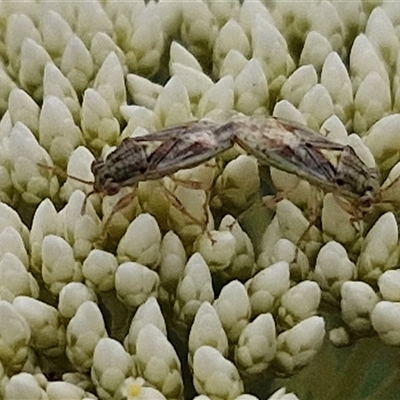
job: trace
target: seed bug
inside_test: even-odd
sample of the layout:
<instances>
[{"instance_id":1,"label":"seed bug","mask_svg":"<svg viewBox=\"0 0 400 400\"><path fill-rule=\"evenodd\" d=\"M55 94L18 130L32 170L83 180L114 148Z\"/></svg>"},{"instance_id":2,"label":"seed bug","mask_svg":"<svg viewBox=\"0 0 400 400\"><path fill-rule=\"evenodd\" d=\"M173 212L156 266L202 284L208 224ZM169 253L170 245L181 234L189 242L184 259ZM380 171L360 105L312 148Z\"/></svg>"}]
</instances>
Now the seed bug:
<instances>
[{"instance_id":1,"label":"seed bug","mask_svg":"<svg viewBox=\"0 0 400 400\"><path fill-rule=\"evenodd\" d=\"M294 174L326 192L332 192L344 209L352 214L357 219L371 211L372 206L380 200L380 177L377 169L368 167L360 158L351 146L336 143L304 126L293 122L271 117L267 118L249 117L251 118L238 118L234 124L235 136L234 141L249 153L255 156L260 162L289 173Z\"/></svg>"},{"instance_id":2,"label":"seed bug","mask_svg":"<svg viewBox=\"0 0 400 400\"><path fill-rule=\"evenodd\" d=\"M138 182L148 180L156 180L176 172L181 169L192 168L210 159L233 146L231 133L227 124L217 126L213 123L208 121L195 121L186 124L165 129L155 133L139 137L124 139L118 147L105 158L96 158L91 165L91 170L94 176L94 182L87 181L67 175L68 177L84 183L93 185L93 190L86 195L81 211L84 212L88 197L96 193L108 196L117 194L122 187L135 186ZM105 224L105 227L115 213L126 206L134 194L130 193L119 200ZM40 163L38 165L46 169L55 170L51 167ZM173 198L174 203L179 207L179 200L169 193ZM201 188L192 181L191 188Z\"/></svg>"}]
</instances>

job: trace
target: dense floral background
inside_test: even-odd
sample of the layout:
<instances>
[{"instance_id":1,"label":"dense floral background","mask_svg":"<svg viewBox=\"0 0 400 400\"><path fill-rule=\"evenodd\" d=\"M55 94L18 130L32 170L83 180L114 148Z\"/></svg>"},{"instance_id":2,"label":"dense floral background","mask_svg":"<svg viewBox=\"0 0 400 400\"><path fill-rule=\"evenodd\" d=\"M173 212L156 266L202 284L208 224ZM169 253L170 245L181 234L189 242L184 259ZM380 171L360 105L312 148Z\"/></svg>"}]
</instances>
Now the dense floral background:
<instances>
[{"instance_id":1,"label":"dense floral background","mask_svg":"<svg viewBox=\"0 0 400 400\"><path fill-rule=\"evenodd\" d=\"M399 399L400 287L398 225L395 212L400 200L400 58L400 3L391 1L171 1L2 1L0 7L0 398L7 399L225 399L346 400ZM92 181L91 162L113 150L122 140L201 118L221 123L234 113L263 116L271 115L302 123L338 142L352 145L368 166L378 165L382 179L382 202L365 220L355 221L331 196L285 172L260 165L256 159L236 147L193 169L178 171L173 177L144 181L113 196L91 195L82 214L82 205L92 186L66 176ZM132 201L105 224L119 199L132 191ZM299 243L315 209L319 218ZM281 202L273 201L275 193L285 193ZM183 184L196 181L198 187Z\"/></svg>"}]
</instances>

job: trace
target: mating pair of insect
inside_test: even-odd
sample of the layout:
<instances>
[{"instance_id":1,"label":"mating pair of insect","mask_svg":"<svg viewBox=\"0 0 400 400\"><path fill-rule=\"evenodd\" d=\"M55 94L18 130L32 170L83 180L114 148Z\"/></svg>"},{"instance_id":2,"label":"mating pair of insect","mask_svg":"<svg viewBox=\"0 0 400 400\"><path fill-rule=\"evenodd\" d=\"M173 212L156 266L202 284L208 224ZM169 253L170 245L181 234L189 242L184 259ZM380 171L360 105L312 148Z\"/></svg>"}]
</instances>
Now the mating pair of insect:
<instances>
[{"instance_id":1,"label":"mating pair of insect","mask_svg":"<svg viewBox=\"0 0 400 400\"><path fill-rule=\"evenodd\" d=\"M106 195L113 195L118 193L122 187L133 186L141 181L158 179L182 169L191 168L208 160L227 150L236 144L257 158L259 162L296 175L324 191L333 193L339 204L357 220L361 219L381 198L380 178L377 169L368 167L356 153L352 147L334 142L303 125L272 117L253 117L237 116L227 122L219 123L204 121L196 121L166 129L143 136L123 140L119 146L104 159L100 158L93 161L91 168L94 178L94 182L85 181L75 177L69 177L94 186L86 198L95 193ZM119 210L125 202L123 197L113 210ZM149 153L149 143L158 145Z\"/></svg>"}]
</instances>

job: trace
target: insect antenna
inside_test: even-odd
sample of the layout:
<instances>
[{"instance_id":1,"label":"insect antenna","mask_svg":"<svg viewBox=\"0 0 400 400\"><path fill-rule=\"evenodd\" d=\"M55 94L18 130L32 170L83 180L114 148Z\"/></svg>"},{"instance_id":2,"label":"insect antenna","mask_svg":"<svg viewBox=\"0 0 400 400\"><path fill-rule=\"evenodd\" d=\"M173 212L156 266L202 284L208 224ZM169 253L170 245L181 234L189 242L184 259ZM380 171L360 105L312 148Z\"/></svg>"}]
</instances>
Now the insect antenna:
<instances>
[{"instance_id":1,"label":"insect antenna","mask_svg":"<svg viewBox=\"0 0 400 400\"><path fill-rule=\"evenodd\" d=\"M57 175L63 178L69 178L78 182L89 185L93 186L95 182L91 181L85 180L81 178L67 174L66 172L57 167L47 165L47 164L40 163L40 162L36 164L40 167L51 171ZM82 216L85 212L88 198L92 195L99 192L98 191L94 190L93 190L86 194L81 208L81 214Z\"/></svg>"},{"instance_id":2,"label":"insect antenna","mask_svg":"<svg viewBox=\"0 0 400 400\"><path fill-rule=\"evenodd\" d=\"M63 178L69 178L76 181L93 186L94 182L92 181L85 180L81 178L67 174L66 172L57 167L51 166L38 162L39 163L35 163L40 167L49 170L53 172L57 175Z\"/></svg>"}]
</instances>

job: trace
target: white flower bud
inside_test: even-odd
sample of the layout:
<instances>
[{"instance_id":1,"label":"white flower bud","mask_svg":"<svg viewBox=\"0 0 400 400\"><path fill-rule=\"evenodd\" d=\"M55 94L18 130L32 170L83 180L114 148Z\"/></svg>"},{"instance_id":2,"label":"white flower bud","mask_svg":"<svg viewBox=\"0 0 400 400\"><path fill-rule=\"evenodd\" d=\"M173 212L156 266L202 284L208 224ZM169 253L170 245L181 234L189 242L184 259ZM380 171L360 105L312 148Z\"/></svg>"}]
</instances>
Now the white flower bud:
<instances>
[{"instance_id":1,"label":"white flower bud","mask_svg":"<svg viewBox=\"0 0 400 400\"><path fill-rule=\"evenodd\" d=\"M166 337L167 331L165 321L159 305L155 297L151 297L138 308L131 322L128 334L127 335L124 340L124 346L127 351L133 356L136 352L136 348L137 338L140 331L144 326L148 324L152 324L158 328Z\"/></svg>"},{"instance_id":2,"label":"white flower bud","mask_svg":"<svg viewBox=\"0 0 400 400\"><path fill-rule=\"evenodd\" d=\"M215 41L213 54L214 68L216 70L218 70L222 62L231 49L235 49L241 53L247 58L249 58L251 54L250 42L240 25L235 19L230 19L220 30L217 37Z\"/></svg>"},{"instance_id":3,"label":"white flower bud","mask_svg":"<svg viewBox=\"0 0 400 400\"><path fill-rule=\"evenodd\" d=\"M154 111L156 115L161 122L163 126L175 125L182 122L182 120L189 120L191 116L191 111L189 97L187 90L178 76L173 76L162 89L158 98L154 106ZM173 102L171 104L172 98Z\"/></svg>"},{"instance_id":4,"label":"white flower bud","mask_svg":"<svg viewBox=\"0 0 400 400\"><path fill-rule=\"evenodd\" d=\"M24 372L18 374L11 377L9 381L5 384L4 391L4 398L8 400L47 400L48 398L45 392L40 385L33 375Z\"/></svg>"},{"instance_id":5,"label":"white flower bud","mask_svg":"<svg viewBox=\"0 0 400 400\"><path fill-rule=\"evenodd\" d=\"M234 399L243 392L243 383L237 370L233 363L224 358L217 350L212 347L206 346L202 346L195 352L193 362L193 380L196 391L201 394L207 395L213 399Z\"/></svg>"},{"instance_id":6,"label":"white flower bud","mask_svg":"<svg viewBox=\"0 0 400 400\"><path fill-rule=\"evenodd\" d=\"M43 73L44 68L47 63L52 61L50 56L44 48L40 44L29 38L26 38L22 44L21 49L21 64L19 72L19 78L22 88L29 92L35 100L43 99L43 89L42 85Z\"/></svg>"},{"instance_id":7,"label":"white flower bud","mask_svg":"<svg viewBox=\"0 0 400 400\"><path fill-rule=\"evenodd\" d=\"M230 282L222 288L219 297L215 301L213 305L217 312L220 320L228 337L231 342L236 343L244 327L249 323L251 312L251 307L249 297L243 284L236 280Z\"/></svg>"},{"instance_id":8,"label":"white flower bud","mask_svg":"<svg viewBox=\"0 0 400 400\"><path fill-rule=\"evenodd\" d=\"M126 78L127 82L127 88L129 93L132 97L133 101L137 104L143 106L152 110L153 109L160 94L163 88L162 86L152 82L148 80L141 76L133 74L128 74Z\"/></svg>"},{"instance_id":9,"label":"white flower bud","mask_svg":"<svg viewBox=\"0 0 400 400\"><path fill-rule=\"evenodd\" d=\"M90 44L90 52L93 58L94 63L98 69L100 68L107 56L112 53L115 53L118 58L119 62L123 68L126 72L126 57L124 53L118 45L114 42L112 38L104 32L98 31L94 36Z\"/></svg>"},{"instance_id":10,"label":"white flower bud","mask_svg":"<svg viewBox=\"0 0 400 400\"><path fill-rule=\"evenodd\" d=\"M384 301L379 301L371 312L371 318L372 326L384 343L393 346L400 346L400 304L396 302Z\"/></svg>"},{"instance_id":11,"label":"white flower bud","mask_svg":"<svg viewBox=\"0 0 400 400\"><path fill-rule=\"evenodd\" d=\"M31 336L31 332L28 324L26 321L13 305L6 301L0 301L0 360L2 364L11 374L21 370L28 357L28 346Z\"/></svg>"},{"instance_id":12,"label":"white flower bud","mask_svg":"<svg viewBox=\"0 0 400 400\"><path fill-rule=\"evenodd\" d=\"M117 261L114 255L103 250L93 249L83 263L82 268L82 272L85 279L85 284L96 291L105 292L112 290L114 287L114 281L115 275L118 265Z\"/></svg>"},{"instance_id":13,"label":"white flower bud","mask_svg":"<svg viewBox=\"0 0 400 400\"><path fill-rule=\"evenodd\" d=\"M249 208L254 201L254 196L258 193L260 186L260 181L257 161L253 156L241 155L240 156L229 162L224 169L222 173L218 178L215 186L215 190L218 197L224 204L227 208L232 209L237 212L242 212Z\"/></svg>"},{"instance_id":14,"label":"white flower bud","mask_svg":"<svg viewBox=\"0 0 400 400\"><path fill-rule=\"evenodd\" d=\"M369 16L365 29L366 35L373 46L386 64L388 69L395 67L399 50L399 41L397 37L395 29L393 26L391 15L388 11L380 7L374 8Z\"/></svg>"},{"instance_id":15,"label":"white flower bud","mask_svg":"<svg viewBox=\"0 0 400 400\"><path fill-rule=\"evenodd\" d=\"M47 51L55 58L59 58L64 50L68 40L73 34L73 31L65 19L58 13L52 10L46 10L39 19L39 26L42 36L43 40L43 44Z\"/></svg>"},{"instance_id":16,"label":"white flower bud","mask_svg":"<svg viewBox=\"0 0 400 400\"><path fill-rule=\"evenodd\" d=\"M191 103L196 105L201 97L213 86L213 82L210 77L203 73L201 69L199 70L185 65L174 63L170 67L172 76L177 76L185 87L189 96Z\"/></svg>"},{"instance_id":17,"label":"white flower bud","mask_svg":"<svg viewBox=\"0 0 400 400\"><path fill-rule=\"evenodd\" d=\"M337 51L342 50L344 46L344 40L342 32L343 24L334 5L331 3L327 2L325 3L315 3L315 7L310 14L310 22L313 30L320 32L323 36L327 37L332 45L333 49ZM328 21L325 23L322 21L324 20Z\"/></svg>"},{"instance_id":18,"label":"white flower bud","mask_svg":"<svg viewBox=\"0 0 400 400\"><path fill-rule=\"evenodd\" d=\"M390 270L383 273L380 277L378 281L378 286L381 294L384 300L395 302L400 302L400 270Z\"/></svg>"},{"instance_id":19,"label":"white flower bud","mask_svg":"<svg viewBox=\"0 0 400 400\"><path fill-rule=\"evenodd\" d=\"M73 251L70 245L65 240L58 236L52 235L48 235L43 239L42 248L42 257L43 261L42 272L42 276L45 283L53 294L58 294L62 288L66 284L73 281L79 281L82 279L81 264L75 261Z\"/></svg>"},{"instance_id":20,"label":"white flower bud","mask_svg":"<svg viewBox=\"0 0 400 400\"><path fill-rule=\"evenodd\" d=\"M239 19L240 24L248 36L250 34L255 22L255 19L259 16L264 20L269 22L273 24L274 23L274 19L270 13L267 7L260 1L246 1L241 4Z\"/></svg>"},{"instance_id":21,"label":"white flower bud","mask_svg":"<svg viewBox=\"0 0 400 400\"><path fill-rule=\"evenodd\" d=\"M356 269L354 263L349 260L347 253L344 247L338 243L331 241L322 247L317 257L315 268L313 276L323 291L324 291L327 298L334 301L338 301L340 297L340 290L343 283L344 282L354 279L356 275Z\"/></svg>"},{"instance_id":22,"label":"white flower bud","mask_svg":"<svg viewBox=\"0 0 400 400\"><path fill-rule=\"evenodd\" d=\"M94 156L86 147L80 146L71 153L68 163L67 170L67 174L72 177L76 177L90 182L94 182L94 177L91 171L91 165L94 160ZM61 188L59 193L60 197L64 201L68 201L72 195L74 191L79 190L87 194L93 189L92 185L89 185L71 178L69 177ZM94 202L96 196L91 196L88 200L85 214L90 214L93 220L92 210L89 205Z\"/></svg>"},{"instance_id":23,"label":"white flower bud","mask_svg":"<svg viewBox=\"0 0 400 400\"><path fill-rule=\"evenodd\" d=\"M302 51L300 57L299 65L313 65L314 68L319 71L322 67L328 55L333 51L332 46L327 38L319 32L312 30L307 35L305 39Z\"/></svg>"},{"instance_id":24,"label":"white flower bud","mask_svg":"<svg viewBox=\"0 0 400 400\"><path fill-rule=\"evenodd\" d=\"M312 64L303 65L296 69L288 78L281 87L280 96L284 99L288 101L297 107L304 96L312 87L318 83L318 78L317 73L314 68ZM314 32L310 32L309 35L310 35ZM304 53L304 47L303 50Z\"/></svg>"},{"instance_id":25,"label":"white flower bud","mask_svg":"<svg viewBox=\"0 0 400 400\"><path fill-rule=\"evenodd\" d=\"M282 100L277 103L276 104L273 111L273 116L279 118L285 119L307 125L305 118L301 112L292 104L288 101L286 100Z\"/></svg>"},{"instance_id":26,"label":"white flower bud","mask_svg":"<svg viewBox=\"0 0 400 400\"><path fill-rule=\"evenodd\" d=\"M365 35L361 33L355 39L352 46L349 58L350 66L350 70L352 78L353 90L356 92L361 83L370 72L375 71L379 74L386 84L385 86L389 84L389 79L388 74L383 63L369 40Z\"/></svg>"},{"instance_id":27,"label":"white flower bud","mask_svg":"<svg viewBox=\"0 0 400 400\"><path fill-rule=\"evenodd\" d=\"M308 277L310 270L309 260L305 254L300 250L293 243L286 239L279 239L272 248L267 248L258 257L255 272L263 270L280 261L286 261L289 265L291 280L298 282L299 281L304 280Z\"/></svg>"},{"instance_id":28,"label":"white flower bud","mask_svg":"<svg viewBox=\"0 0 400 400\"><path fill-rule=\"evenodd\" d=\"M211 271L219 273L224 272L230 265L235 255L235 238L231 232L227 231L220 232L218 231L213 231L209 232L206 232L197 239L193 248L200 253L209 266Z\"/></svg>"},{"instance_id":29,"label":"white flower bud","mask_svg":"<svg viewBox=\"0 0 400 400\"><path fill-rule=\"evenodd\" d=\"M39 286L35 278L27 271L25 266L22 264L21 260L11 253L5 253L0 260L0 288L6 288L15 296L23 295L35 298L39 298ZM0 239L1 241L1 234Z\"/></svg>"},{"instance_id":30,"label":"white flower bud","mask_svg":"<svg viewBox=\"0 0 400 400\"><path fill-rule=\"evenodd\" d=\"M123 70L117 55L112 51L105 59L96 76L92 87L105 99L113 114L120 117L120 106L126 104L126 90ZM119 132L119 128L116 133L117 135Z\"/></svg>"},{"instance_id":31,"label":"white flower bud","mask_svg":"<svg viewBox=\"0 0 400 400\"><path fill-rule=\"evenodd\" d=\"M88 204L86 212L82 215L82 207L85 197L84 193L80 191L74 191L70 197L66 206L59 212L60 228L60 234L72 245L75 258L79 260L85 259L92 249L94 244L100 235L101 231L99 220L92 206Z\"/></svg>"},{"instance_id":32,"label":"white flower bud","mask_svg":"<svg viewBox=\"0 0 400 400\"><path fill-rule=\"evenodd\" d=\"M58 310L63 318L67 319L71 319L75 315L78 308L86 301L92 301L96 302L97 298L95 293L90 289L82 283L78 282L70 282L62 288L59 294Z\"/></svg>"},{"instance_id":33,"label":"white flower bud","mask_svg":"<svg viewBox=\"0 0 400 400\"><path fill-rule=\"evenodd\" d=\"M178 282L183 274L187 258L186 257L186 253L183 245L179 237L174 232L170 231L163 237L161 244L161 258L159 270L159 275L162 288L171 294L175 293Z\"/></svg>"},{"instance_id":34,"label":"white flower bud","mask_svg":"<svg viewBox=\"0 0 400 400\"><path fill-rule=\"evenodd\" d=\"M267 369L270 362L274 359L276 351L276 332L274 319L271 314L261 314L244 328L240 336L237 344L235 348L235 363L241 371L247 374L255 374L263 372Z\"/></svg>"},{"instance_id":35,"label":"white flower bud","mask_svg":"<svg viewBox=\"0 0 400 400\"><path fill-rule=\"evenodd\" d=\"M28 229L25 225L21 220L19 214L12 208L7 204L0 201L0 232L1 232L8 227L13 227L19 234L23 241L25 246L28 247L30 233Z\"/></svg>"},{"instance_id":36,"label":"white flower bud","mask_svg":"<svg viewBox=\"0 0 400 400\"><path fill-rule=\"evenodd\" d=\"M149 214L141 214L130 224L125 234L120 241L117 250L117 255L119 262L132 261L146 265L150 268L154 269L159 265L160 257L161 234L156 219Z\"/></svg>"},{"instance_id":37,"label":"white flower bud","mask_svg":"<svg viewBox=\"0 0 400 400\"><path fill-rule=\"evenodd\" d=\"M6 227L0 234L0 260L5 254L9 253L15 255L19 259L26 269L28 269L29 265L28 255L22 238L17 230L13 227Z\"/></svg>"},{"instance_id":38,"label":"white flower bud","mask_svg":"<svg viewBox=\"0 0 400 400\"><path fill-rule=\"evenodd\" d=\"M290 284L290 275L289 266L286 261L280 261L264 269L258 273L251 279L245 285L249 295L252 313L252 316L256 316L260 314L267 313L273 310L281 296L289 290Z\"/></svg>"},{"instance_id":39,"label":"white flower bud","mask_svg":"<svg viewBox=\"0 0 400 400\"><path fill-rule=\"evenodd\" d=\"M42 264L42 245L44 237L51 234L56 235L59 230L58 226L59 222L54 204L48 199L44 199L39 205L33 217L32 226L30 232L30 241L31 263L33 271L41 274Z\"/></svg>"},{"instance_id":40,"label":"white flower bud","mask_svg":"<svg viewBox=\"0 0 400 400\"><path fill-rule=\"evenodd\" d=\"M41 199L48 197L53 198L59 187L57 177L53 176L48 180L49 171L45 171L37 165L37 162L46 162L51 166L51 160L45 150L40 146L35 138L28 128L20 122L17 122L12 129L10 134L8 146L12 167L10 172L12 181L15 188L25 202L35 205L39 203Z\"/></svg>"},{"instance_id":41,"label":"white flower bud","mask_svg":"<svg viewBox=\"0 0 400 400\"><path fill-rule=\"evenodd\" d=\"M326 241L333 240L348 246L353 245L359 237L359 231L353 221L353 216L344 210L335 198L332 193L329 193L324 196L321 219L324 238ZM363 222L359 221L362 227Z\"/></svg>"},{"instance_id":42,"label":"white flower bud","mask_svg":"<svg viewBox=\"0 0 400 400\"><path fill-rule=\"evenodd\" d=\"M399 259L398 236L398 228L396 220L393 213L388 212L380 217L368 233L363 242L360 255L357 262L357 270L360 277L367 281L375 282L384 271L396 267Z\"/></svg>"},{"instance_id":43,"label":"white flower bud","mask_svg":"<svg viewBox=\"0 0 400 400\"><path fill-rule=\"evenodd\" d=\"M169 225L185 242L193 242L203 231L213 229L213 219L208 207L208 196L205 190L201 190L187 187L168 179L165 185L168 191L173 193L173 197L169 195L166 198L167 201ZM194 178L194 182L199 179Z\"/></svg>"},{"instance_id":44,"label":"white flower bud","mask_svg":"<svg viewBox=\"0 0 400 400\"><path fill-rule=\"evenodd\" d=\"M83 38L84 44L89 45L94 35L98 31L103 31L111 36L113 32L113 27L112 23L107 14L101 5L97 3L79 3L76 12L75 28L77 33L79 37Z\"/></svg>"},{"instance_id":45,"label":"white flower bud","mask_svg":"<svg viewBox=\"0 0 400 400\"><path fill-rule=\"evenodd\" d=\"M332 100L326 88L321 84L317 84L306 93L300 103L298 109L305 117L309 126L314 129L318 129L327 118L334 114L334 108Z\"/></svg>"},{"instance_id":46,"label":"white flower bud","mask_svg":"<svg viewBox=\"0 0 400 400\"><path fill-rule=\"evenodd\" d=\"M93 364L91 368L91 377L96 388L97 393L101 399L119 398L121 387L126 378L135 373L135 368L132 359L128 353L124 350L122 345L116 340L109 338L101 338L98 342L94 350L93 357Z\"/></svg>"},{"instance_id":47,"label":"white flower bud","mask_svg":"<svg viewBox=\"0 0 400 400\"><path fill-rule=\"evenodd\" d=\"M382 201L383 203L396 204L400 195L400 162L397 162L390 171L389 174L384 182L381 186Z\"/></svg>"},{"instance_id":48,"label":"white flower bud","mask_svg":"<svg viewBox=\"0 0 400 400\"><path fill-rule=\"evenodd\" d=\"M195 1L190 3L182 2L182 15L183 19L180 29L181 29L182 41L188 46L188 50L200 59L210 53L213 48L217 31L214 18L207 4L201 1Z\"/></svg>"},{"instance_id":49,"label":"white flower bud","mask_svg":"<svg viewBox=\"0 0 400 400\"><path fill-rule=\"evenodd\" d=\"M66 353L70 361L75 367L79 371L83 373L88 371L91 368L93 360L92 359L94 350L98 342L101 338L108 337L102 315L97 305L93 302L87 301L79 307L75 315L70 321L67 327L67 346Z\"/></svg>"},{"instance_id":50,"label":"white flower bud","mask_svg":"<svg viewBox=\"0 0 400 400\"><path fill-rule=\"evenodd\" d=\"M189 365L193 366L193 357L196 350L202 346L210 346L216 349L225 357L228 355L228 340L217 313L214 307L213 308L209 302L203 302L196 314L190 330L188 342L189 352Z\"/></svg>"},{"instance_id":51,"label":"white flower bud","mask_svg":"<svg viewBox=\"0 0 400 400\"><path fill-rule=\"evenodd\" d=\"M73 400L82 400L86 398L84 389L67 382L57 381L55 382L49 382L46 387L46 392L49 397L49 399L54 400L62 400L66 399Z\"/></svg>"},{"instance_id":52,"label":"white flower bud","mask_svg":"<svg viewBox=\"0 0 400 400\"><path fill-rule=\"evenodd\" d=\"M127 306L134 309L145 302L149 297L157 295L159 283L159 278L156 272L153 271L147 267L136 262L127 262L120 265L117 269L115 275L115 289L119 300Z\"/></svg>"},{"instance_id":53,"label":"white flower bud","mask_svg":"<svg viewBox=\"0 0 400 400\"><path fill-rule=\"evenodd\" d=\"M355 109L353 122L355 132L366 132L373 124L381 119L382 115L388 114L392 107L391 90L390 86L384 78L376 71L371 71L360 83L359 87L354 99L354 105Z\"/></svg>"},{"instance_id":54,"label":"white flower bud","mask_svg":"<svg viewBox=\"0 0 400 400\"><path fill-rule=\"evenodd\" d=\"M234 0L230 0L225 2L213 2L208 5L211 12L218 25L218 26L222 26L230 19L234 17L237 18L240 12L241 5L238 1Z\"/></svg>"},{"instance_id":55,"label":"white flower bud","mask_svg":"<svg viewBox=\"0 0 400 400\"><path fill-rule=\"evenodd\" d=\"M273 87L284 80L295 68L294 63L289 53L286 41L283 36L275 26L265 18L258 14L253 21L251 29L251 39L253 51L253 57L259 59L266 76L268 76L269 86ZM264 45L269 42L268 46Z\"/></svg>"},{"instance_id":56,"label":"white flower bud","mask_svg":"<svg viewBox=\"0 0 400 400\"><path fill-rule=\"evenodd\" d=\"M252 58L246 65L240 73L235 77L235 93L237 97L236 106L237 111L247 114L259 113L263 113L268 106L269 100L269 93L267 81L258 59Z\"/></svg>"},{"instance_id":57,"label":"white flower bud","mask_svg":"<svg viewBox=\"0 0 400 400\"><path fill-rule=\"evenodd\" d=\"M107 102L98 92L93 89L89 88L85 90L82 105L82 109L81 113L82 117L82 130L86 141L90 144L93 149L100 151L107 144L115 144L120 133L120 129L118 120L114 116L109 104Z\"/></svg>"},{"instance_id":58,"label":"white flower bud","mask_svg":"<svg viewBox=\"0 0 400 400\"><path fill-rule=\"evenodd\" d=\"M285 238L296 244L302 236L305 230L309 228L309 222L305 217L299 208L298 208L291 202L289 200L283 199L276 205L276 214L273 220L264 233L262 241L263 243L263 248L268 245L275 245L280 238ZM299 243L299 244L307 256L312 256L319 250L321 239L321 235L317 228L313 224L308 231L303 243Z\"/></svg>"},{"instance_id":59,"label":"white flower bud","mask_svg":"<svg viewBox=\"0 0 400 400\"><path fill-rule=\"evenodd\" d=\"M66 47L62 56L60 68L62 72L68 79L78 94L82 93L89 85L89 81L93 78L94 67L92 57L81 39L77 36L73 34L69 39Z\"/></svg>"},{"instance_id":60,"label":"white flower bud","mask_svg":"<svg viewBox=\"0 0 400 400\"><path fill-rule=\"evenodd\" d=\"M331 329L329 332L329 339L332 344L337 347L341 347L346 346L349 344L350 340L348 332L346 331L344 327L338 327L340 328Z\"/></svg>"},{"instance_id":61,"label":"white flower bud","mask_svg":"<svg viewBox=\"0 0 400 400\"><path fill-rule=\"evenodd\" d=\"M400 114L391 114L393 115L386 116L382 118L372 126L368 134L364 139L364 142L371 151L377 163L380 164L389 159L391 166L394 162L390 160L394 152L400 151L400 139L397 128L398 128L400 121Z\"/></svg>"},{"instance_id":62,"label":"white flower bud","mask_svg":"<svg viewBox=\"0 0 400 400\"><path fill-rule=\"evenodd\" d=\"M119 139L122 139L126 137L132 137L141 136L150 132L156 131L160 128L160 124L154 112L150 109L142 106L136 105L122 105L120 108L121 114L127 124L123 130L121 135Z\"/></svg>"},{"instance_id":63,"label":"white flower bud","mask_svg":"<svg viewBox=\"0 0 400 400\"><path fill-rule=\"evenodd\" d=\"M352 107L353 107L353 93L351 81L348 71L338 53L332 51L326 58L323 65L321 75L321 83L328 91L333 102L336 115L345 122L349 120Z\"/></svg>"},{"instance_id":64,"label":"white flower bud","mask_svg":"<svg viewBox=\"0 0 400 400\"><path fill-rule=\"evenodd\" d=\"M39 125L40 135L39 139L41 144L49 153L53 161L64 168L66 167L68 159L72 151L81 144L83 140L81 130L75 123L72 114L62 100L54 96L49 96L44 99L40 114Z\"/></svg>"},{"instance_id":65,"label":"white flower bud","mask_svg":"<svg viewBox=\"0 0 400 400\"><path fill-rule=\"evenodd\" d=\"M243 54L235 50L230 50L229 52L223 61L218 76L221 78L225 76L231 75L231 76L235 77L241 72L248 62L248 61L243 55Z\"/></svg>"},{"instance_id":66,"label":"white flower bud","mask_svg":"<svg viewBox=\"0 0 400 400\"><path fill-rule=\"evenodd\" d=\"M191 256L186 265L183 276L178 285L176 292L176 300L174 304L174 311L180 320L185 322L187 325L191 325L193 319L199 307L204 301L213 302L214 298L214 295L211 276L209 269L203 258L199 253L196 253Z\"/></svg>"},{"instance_id":67,"label":"white flower bud","mask_svg":"<svg viewBox=\"0 0 400 400\"><path fill-rule=\"evenodd\" d=\"M26 296L19 296L14 299L13 304L14 308L26 319L31 331L31 346L40 354L52 357L59 356L64 353L66 343L65 328L61 323L59 312L55 308L40 301Z\"/></svg>"},{"instance_id":68,"label":"white flower bud","mask_svg":"<svg viewBox=\"0 0 400 400\"><path fill-rule=\"evenodd\" d=\"M24 91L20 89L16 88L11 91L8 101L8 111L9 111L12 123L14 124L19 121L22 122L38 139L39 121L39 117L40 109L36 102Z\"/></svg>"},{"instance_id":69,"label":"white flower bud","mask_svg":"<svg viewBox=\"0 0 400 400\"><path fill-rule=\"evenodd\" d=\"M370 314L379 300L379 297L369 285L363 282L354 282L348 281L343 283L341 290L341 294L342 298L341 302L342 318L352 330L358 333L368 333L371 328Z\"/></svg>"},{"instance_id":70,"label":"white flower bud","mask_svg":"<svg viewBox=\"0 0 400 400\"><path fill-rule=\"evenodd\" d=\"M193 71L196 70L202 72L202 68L197 58L192 55L186 48L176 41L172 41L169 52L170 58L169 65L170 71L170 75L174 75L177 71L174 69L174 65L181 67L186 67ZM213 82L206 74L202 73L198 76L202 76L204 80L210 81L210 87ZM187 86L184 82L185 87L187 88ZM187 70L185 68L183 71Z\"/></svg>"},{"instance_id":71,"label":"white flower bud","mask_svg":"<svg viewBox=\"0 0 400 400\"><path fill-rule=\"evenodd\" d=\"M53 96L57 97L67 106L73 117L75 122L80 122L80 112L81 108L79 100L77 95L73 87L70 82L62 73L53 63L47 63L44 71L43 82L43 97L45 98L48 96ZM47 13L52 13L52 10Z\"/></svg>"},{"instance_id":72,"label":"white flower bud","mask_svg":"<svg viewBox=\"0 0 400 400\"><path fill-rule=\"evenodd\" d=\"M137 338L136 349L136 357L137 367L144 379L161 392L166 398L177 399L182 396L183 388L183 382L181 372L180 361L173 347L164 334L157 327L152 324L148 324L140 330Z\"/></svg>"},{"instance_id":73,"label":"white flower bud","mask_svg":"<svg viewBox=\"0 0 400 400\"><path fill-rule=\"evenodd\" d=\"M128 43L129 51L125 51L127 58L127 63L131 70L136 71L141 75L146 76L152 76L160 69L160 59L164 50L164 33L162 29L160 14L159 9L155 3L150 3L135 15L134 32Z\"/></svg>"},{"instance_id":74,"label":"white flower bud","mask_svg":"<svg viewBox=\"0 0 400 400\"><path fill-rule=\"evenodd\" d=\"M292 374L309 364L322 345L325 333L324 326L324 321L322 317L314 316L302 321L289 330L286 331L280 334L277 339L277 349L276 360L278 368L282 370L286 374Z\"/></svg>"},{"instance_id":75,"label":"white flower bud","mask_svg":"<svg viewBox=\"0 0 400 400\"><path fill-rule=\"evenodd\" d=\"M285 293L283 295L281 299L281 304L278 310L279 322L284 326L291 327L303 320L315 315L319 306L321 295L321 291L317 283L307 280L299 283L291 288Z\"/></svg>"},{"instance_id":76,"label":"white flower bud","mask_svg":"<svg viewBox=\"0 0 400 400\"><path fill-rule=\"evenodd\" d=\"M5 35L5 46L7 55L12 65L12 69L16 72L20 69L20 56L22 44L26 38L30 38L40 45L42 43L42 39L41 35L30 18L25 13L13 13L8 17Z\"/></svg>"},{"instance_id":77,"label":"white flower bud","mask_svg":"<svg viewBox=\"0 0 400 400\"><path fill-rule=\"evenodd\" d=\"M223 77L216 83L203 95L198 104L198 109L197 114L200 116L204 116L211 112L211 111L220 110L224 111L233 109L234 105L234 81L232 75L227 75Z\"/></svg>"}]
</instances>

